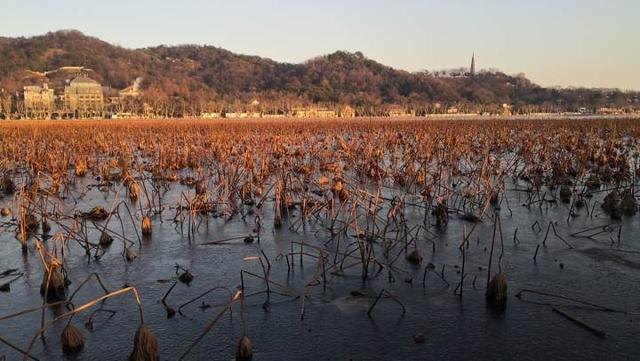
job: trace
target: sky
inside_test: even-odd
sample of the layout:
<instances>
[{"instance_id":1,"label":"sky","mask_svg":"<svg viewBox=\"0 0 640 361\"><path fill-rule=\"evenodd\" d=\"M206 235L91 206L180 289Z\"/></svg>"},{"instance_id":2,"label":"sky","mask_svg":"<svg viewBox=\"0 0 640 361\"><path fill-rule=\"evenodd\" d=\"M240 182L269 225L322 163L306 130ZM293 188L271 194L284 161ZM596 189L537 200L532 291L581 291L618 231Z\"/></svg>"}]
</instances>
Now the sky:
<instances>
[{"instance_id":1,"label":"sky","mask_svg":"<svg viewBox=\"0 0 640 361\"><path fill-rule=\"evenodd\" d=\"M0 0L0 36L31 36L62 29L76 29L116 45L132 48L160 45L205 44L224 48L238 53L263 56L279 61L296 63L338 50L360 51L369 58L393 67L410 71L450 69L470 65L471 54L475 52L477 69L498 69L509 74L523 73L535 83L545 86L570 86L605 87L640 90L640 1L636 0L355 0L170 0L107 0L103 1L57 0Z\"/></svg>"}]
</instances>

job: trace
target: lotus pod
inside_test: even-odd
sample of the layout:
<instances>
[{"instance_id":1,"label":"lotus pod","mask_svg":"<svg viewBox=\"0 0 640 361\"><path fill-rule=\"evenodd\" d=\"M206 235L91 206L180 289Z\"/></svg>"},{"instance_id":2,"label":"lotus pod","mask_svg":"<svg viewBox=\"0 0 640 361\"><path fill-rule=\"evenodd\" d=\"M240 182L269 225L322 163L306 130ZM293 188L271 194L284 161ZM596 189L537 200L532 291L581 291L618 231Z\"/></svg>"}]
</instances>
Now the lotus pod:
<instances>
[{"instance_id":1,"label":"lotus pod","mask_svg":"<svg viewBox=\"0 0 640 361\"><path fill-rule=\"evenodd\" d=\"M502 273L497 273L491 280L488 288L486 294L487 301L489 305L497 310L502 310L506 307L507 297L507 287L506 276Z\"/></svg>"},{"instance_id":2,"label":"lotus pod","mask_svg":"<svg viewBox=\"0 0 640 361\"><path fill-rule=\"evenodd\" d=\"M112 243L114 238L105 231L104 230L101 234L99 241L99 245L104 248L109 247Z\"/></svg>"},{"instance_id":3,"label":"lotus pod","mask_svg":"<svg viewBox=\"0 0 640 361\"><path fill-rule=\"evenodd\" d=\"M136 183L135 182L131 182L128 188L129 193L129 197L132 202L135 202L138 198L138 187Z\"/></svg>"},{"instance_id":4,"label":"lotus pod","mask_svg":"<svg viewBox=\"0 0 640 361\"><path fill-rule=\"evenodd\" d=\"M128 262L132 262L133 261L137 258L138 258L138 253L130 249L127 249L126 252L126 258Z\"/></svg>"},{"instance_id":5,"label":"lotus pod","mask_svg":"<svg viewBox=\"0 0 640 361\"><path fill-rule=\"evenodd\" d=\"M406 260L413 265L418 265L422 262L423 258L422 256L417 249L415 249L406 256Z\"/></svg>"},{"instance_id":6,"label":"lotus pod","mask_svg":"<svg viewBox=\"0 0 640 361\"><path fill-rule=\"evenodd\" d=\"M238 348L236 358L237 361L249 361L253 358L252 344L250 340L247 336L243 336L240 340L238 346Z\"/></svg>"},{"instance_id":7,"label":"lotus pod","mask_svg":"<svg viewBox=\"0 0 640 361\"><path fill-rule=\"evenodd\" d=\"M40 291L41 295L45 297L48 302L52 302L61 300L65 299L65 283L64 278L60 269L61 267L56 261L52 261L51 265L49 266L49 270L44 272L43 279L40 287ZM47 282L49 283L47 287Z\"/></svg>"},{"instance_id":8,"label":"lotus pod","mask_svg":"<svg viewBox=\"0 0 640 361\"><path fill-rule=\"evenodd\" d=\"M571 189L567 186L566 185L562 185L560 189L559 195L561 202L565 203L569 203L572 195Z\"/></svg>"},{"instance_id":9,"label":"lotus pod","mask_svg":"<svg viewBox=\"0 0 640 361\"><path fill-rule=\"evenodd\" d=\"M637 202L633 193L630 188L622 193L622 198L619 205L620 211L625 215L634 215L637 211Z\"/></svg>"},{"instance_id":10,"label":"lotus pod","mask_svg":"<svg viewBox=\"0 0 640 361\"><path fill-rule=\"evenodd\" d=\"M64 354L73 354L81 351L84 346L85 342L85 338L81 331L76 327L70 324L68 324L63 330L61 336L61 341Z\"/></svg>"},{"instance_id":11,"label":"lotus pod","mask_svg":"<svg viewBox=\"0 0 640 361\"><path fill-rule=\"evenodd\" d=\"M157 341L155 337L151 332L151 331L145 324L141 324L137 330L134 339L134 347L129 359L131 361L157 361L160 359L159 354L159 349Z\"/></svg>"},{"instance_id":12,"label":"lotus pod","mask_svg":"<svg viewBox=\"0 0 640 361\"><path fill-rule=\"evenodd\" d=\"M151 219L147 216L146 215L143 219L141 227L142 231L142 234L145 236L150 236L152 233L152 224Z\"/></svg>"}]
</instances>

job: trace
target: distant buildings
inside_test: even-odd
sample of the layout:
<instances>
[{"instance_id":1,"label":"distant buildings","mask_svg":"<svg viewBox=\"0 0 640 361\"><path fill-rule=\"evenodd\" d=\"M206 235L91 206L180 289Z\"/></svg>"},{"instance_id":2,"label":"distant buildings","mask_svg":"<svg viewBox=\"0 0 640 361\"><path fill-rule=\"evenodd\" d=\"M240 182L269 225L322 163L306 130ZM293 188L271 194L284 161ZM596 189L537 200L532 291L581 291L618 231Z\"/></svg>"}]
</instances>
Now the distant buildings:
<instances>
[{"instance_id":1,"label":"distant buildings","mask_svg":"<svg viewBox=\"0 0 640 361\"><path fill-rule=\"evenodd\" d=\"M139 86L143 78L137 78L134 84L120 91L107 87L102 87L100 83L89 77L81 71L88 70L82 67L65 67L42 73L28 71L39 76L47 76L62 71L77 71L75 78L66 84L63 89L56 88L55 92L46 82L41 85L29 85L23 87L22 100L18 103L16 116L31 119L87 118L116 117L119 113L120 117L127 117L129 112L133 116L139 113L138 108L146 111L148 110L141 105L138 107L139 99L142 94ZM7 118L10 114L10 109L5 109L7 101L0 101L0 116ZM16 94L16 99L20 98Z\"/></svg>"},{"instance_id":2,"label":"distant buildings","mask_svg":"<svg viewBox=\"0 0 640 361\"><path fill-rule=\"evenodd\" d=\"M249 118L250 116L250 114L246 112L224 112L223 114L224 118Z\"/></svg>"},{"instance_id":3,"label":"distant buildings","mask_svg":"<svg viewBox=\"0 0 640 361\"><path fill-rule=\"evenodd\" d=\"M24 89L24 114L26 118L33 119L50 119L54 110L55 103L54 90L49 88L45 82L42 86L35 85L25 86Z\"/></svg>"},{"instance_id":4,"label":"distant buildings","mask_svg":"<svg viewBox=\"0 0 640 361\"><path fill-rule=\"evenodd\" d=\"M222 118L222 114L219 112L201 112L200 115L201 118L210 119Z\"/></svg>"},{"instance_id":5,"label":"distant buildings","mask_svg":"<svg viewBox=\"0 0 640 361\"><path fill-rule=\"evenodd\" d=\"M141 94L138 88L134 86L130 86L126 88L118 92L118 93L121 98L128 97L137 97L141 95Z\"/></svg>"},{"instance_id":6,"label":"distant buildings","mask_svg":"<svg viewBox=\"0 0 640 361\"><path fill-rule=\"evenodd\" d=\"M248 111L234 111L230 109L220 112L202 111L198 114L200 118L208 119L225 118L229 119L234 118L282 118L286 117L299 118L352 118L356 117L356 110L350 106L345 106L334 109L322 107L296 107L286 110L280 110L276 112L266 112L258 111L257 107L260 103L254 99L250 104L252 109Z\"/></svg>"},{"instance_id":7,"label":"distant buildings","mask_svg":"<svg viewBox=\"0 0 640 361\"><path fill-rule=\"evenodd\" d=\"M302 118L328 118L337 117L337 111L326 108L319 108L314 107L310 108L296 108L292 109L292 116Z\"/></svg>"},{"instance_id":8,"label":"distant buildings","mask_svg":"<svg viewBox=\"0 0 640 361\"><path fill-rule=\"evenodd\" d=\"M140 89L140 85L143 79L142 77L138 77L132 85L120 91L119 92L119 96L120 98L131 97L136 98L142 95L142 93Z\"/></svg>"},{"instance_id":9,"label":"distant buildings","mask_svg":"<svg viewBox=\"0 0 640 361\"><path fill-rule=\"evenodd\" d=\"M601 107L596 110L596 114L603 115L615 115L624 114L624 109L605 107Z\"/></svg>"},{"instance_id":10,"label":"distant buildings","mask_svg":"<svg viewBox=\"0 0 640 361\"><path fill-rule=\"evenodd\" d=\"M339 116L342 118L353 118L356 116L356 112L355 109L348 105L346 106L340 110L340 112Z\"/></svg>"},{"instance_id":11,"label":"distant buildings","mask_svg":"<svg viewBox=\"0 0 640 361\"><path fill-rule=\"evenodd\" d=\"M72 113L75 118L85 118L102 117L104 114L104 99L103 90L100 84L94 80L84 76L79 76L71 81L69 85L64 88L64 107L65 111Z\"/></svg>"},{"instance_id":12,"label":"distant buildings","mask_svg":"<svg viewBox=\"0 0 640 361\"><path fill-rule=\"evenodd\" d=\"M393 105L389 107L388 114L389 117L410 117L416 115L410 111L409 111L404 107L400 105Z\"/></svg>"}]
</instances>

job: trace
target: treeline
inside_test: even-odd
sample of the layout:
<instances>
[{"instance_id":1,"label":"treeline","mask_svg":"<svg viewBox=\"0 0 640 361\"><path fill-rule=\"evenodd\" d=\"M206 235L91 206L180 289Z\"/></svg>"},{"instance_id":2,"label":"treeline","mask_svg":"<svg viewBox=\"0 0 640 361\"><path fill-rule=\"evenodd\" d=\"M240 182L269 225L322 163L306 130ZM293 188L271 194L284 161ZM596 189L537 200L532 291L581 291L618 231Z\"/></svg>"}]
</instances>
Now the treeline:
<instances>
[{"instance_id":1,"label":"treeline","mask_svg":"<svg viewBox=\"0 0 640 361\"><path fill-rule=\"evenodd\" d=\"M385 112L391 107L399 107L419 114L445 112L455 107L460 112L501 112L505 103L515 113L573 111L606 107L632 111L640 108L640 94L606 89L566 89L544 88L534 84L523 76L512 76L496 71L479 73L474 76L451 77L429 72L410 73L379 64L360 53L339 52L315 58L300 64L288 64L254 56L239 55L216 47L191 45L128 49L110 44L76 31L60 31L28 38L0 38L0 89L15 98L25 84L38 83L44 80L26 70L41 71L71 65L83 66L92 69L90 76L106 86L118 89L131 85L136 78L142 77L143 99L130 105L142 109L144 103L169 115L192 114L208 111L244 111L277 112L298 107L318 106L336 108L348 105L363 115ZM64 74L56 74L48 79L56 89L61 89L67 79ZM251 105L252 100L259 100L259 105Z\"/></svg>"}]
</instances>

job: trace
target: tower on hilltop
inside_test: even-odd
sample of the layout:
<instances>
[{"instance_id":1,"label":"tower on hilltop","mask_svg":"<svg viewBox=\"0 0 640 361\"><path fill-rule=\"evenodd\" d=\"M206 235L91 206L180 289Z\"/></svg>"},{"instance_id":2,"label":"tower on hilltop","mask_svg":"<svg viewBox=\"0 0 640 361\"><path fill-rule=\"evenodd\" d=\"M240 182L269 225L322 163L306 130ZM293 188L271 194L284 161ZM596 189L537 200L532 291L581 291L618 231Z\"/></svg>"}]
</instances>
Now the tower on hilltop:
<instances>
[{"instance_id":1,"label":"tower on hilltop","mask_svg":"<svg viewBox=\"0 0 640 361\"><path fill-rule=\"evenodd\" d=\"M473 76L475 75L475 55L473 52L472 55L470 70L470 75Z\"/></svg>"}]
</instances>

